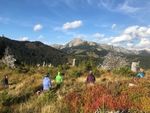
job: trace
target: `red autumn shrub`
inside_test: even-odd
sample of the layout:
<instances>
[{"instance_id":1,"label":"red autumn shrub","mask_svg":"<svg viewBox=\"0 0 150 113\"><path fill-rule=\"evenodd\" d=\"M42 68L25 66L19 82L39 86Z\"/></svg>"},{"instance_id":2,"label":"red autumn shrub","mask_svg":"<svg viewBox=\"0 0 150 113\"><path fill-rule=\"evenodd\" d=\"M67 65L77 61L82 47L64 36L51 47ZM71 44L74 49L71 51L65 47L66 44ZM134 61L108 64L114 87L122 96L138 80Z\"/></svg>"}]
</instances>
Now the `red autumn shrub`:
<instances>
[{"instance_id":1,"label":"red autumn shrub","mask_svg":"<svg viewBox=\"0 0 150 113\"><path fill-rule=\"evenodd\" d=\"M69 107L71 111L72 109L72 113L76 113L80 111L83 111L85 113L91 113L95 112L98 109L112 110L116 111L117 110L127 110L133 108L137 108L137 105L134 104L130 98L127 92L122 92L118 95L116 96L112 95L110 90L109 90L105 87L100 85L96 85L94 86L89 87L82 91L77 93L74 92L67 95L65 99L66 99L68 107Z\"/></svg>"},{"instance_id":2,"label":"red autumn shrub","mask_svg":"<svg viewBox=\"0 0 150 113\"><path fill-rule=\"evenodd\" d=\"M67 106L69 109L68 109L71 113L75 113L79 110L80 104L80 95L78 93L74 92L73 92L69 94L65 97L65 102Z\"/></svg>"},{"instance_id":3,"label":"red autumn shrub","mask_svg":"<svg viewBox=\"0 0 150 113\"><path fill-rule=\"evenodd\" d=\"M99 85L95 85L97 86L93 86L89 87L84 91L82 95L83 105L83 109L85 113L88 113L96 111L97 108L98 110L98 108L103 106L104 102L104 95L109 95L110 93L106 88Z\"/></svg>"},{"instance_id":4,"label":"red autumn shrub","mask_svg":"<svg viewBox=\"0 0 150 113\"><path fill-rule=\"evenodd\" d=\"M107 95L105 96L104 97L104 102L105 108L110 110L114 110L118 107L117 106L116 102L113 96L111 95Z\"/></svg>"},{"instance_id":5,"label":"red autumn shrub","mask_svg":"<svg viewBox=\"0 0 150 113\"><path fill-rule=\"evenodd\" d=\"M115 98L116 104L116 109L123 110L131 108L132 104L132 103L129 99L128 95L124 94L123 94L119 95L119 96Z\"/></svg>"}]
</instances>

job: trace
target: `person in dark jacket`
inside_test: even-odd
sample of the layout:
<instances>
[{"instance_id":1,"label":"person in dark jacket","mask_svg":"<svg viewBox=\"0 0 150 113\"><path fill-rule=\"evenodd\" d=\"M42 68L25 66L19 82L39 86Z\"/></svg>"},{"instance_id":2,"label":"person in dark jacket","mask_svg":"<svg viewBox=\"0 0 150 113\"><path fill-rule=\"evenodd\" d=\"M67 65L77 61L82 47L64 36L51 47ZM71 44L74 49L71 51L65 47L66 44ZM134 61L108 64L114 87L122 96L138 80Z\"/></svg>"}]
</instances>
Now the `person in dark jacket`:
<instances>
[{"instance_id":1,"label":"person in dark jacket","mask_svg":"<svg viewBox=\"0 0 150 113\"><path fill-rule=\"evenodd\" d=\"M86 83L95 83L96 80L94 75L93 75L92 71L90 71L88 77L87 75Z\"/></svg>"},{"instance_id":2,"label":"person in dark jacket","mask_svg":"<svg viewBox=\"0 0 150 113\"><path fill-rule=\"evenodd\" d=\"M8 81L8 77L9 76L5 75L3 80L3 84L5 88L8 88L9 82Z\"/></svg>"}]
</instances>

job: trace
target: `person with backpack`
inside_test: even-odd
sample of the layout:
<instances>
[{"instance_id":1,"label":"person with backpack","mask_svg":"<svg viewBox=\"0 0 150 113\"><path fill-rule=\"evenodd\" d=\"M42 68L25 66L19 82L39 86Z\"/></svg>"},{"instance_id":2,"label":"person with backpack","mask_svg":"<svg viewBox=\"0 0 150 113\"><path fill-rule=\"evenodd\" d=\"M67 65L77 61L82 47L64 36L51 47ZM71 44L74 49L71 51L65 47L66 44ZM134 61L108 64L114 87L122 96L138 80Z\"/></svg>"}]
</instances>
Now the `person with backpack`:
<instances>
[{"instance_id":1,"label":"person with backpack","mask_svg":"<svg viewBox=\"0 0 150 113\"><path fill-rule=\"evenodd\" d=\"M51 80L49 77L50 77L50 74L48 73L44 76L43 81L43 90L46 91L47 91L52 87Z\"/></svg>"},{"instance_id":2,"label":"person with backpack","mask_svg":"<svg viewBox=\"0 0 150 113\"><path fill-rule=\"evenodd\" d=\"M55 79L56 83L57 84L56 89L59 88L60 88L61 84L62 84L63 80L62 76L60 72L57 73L59 74L57 74Z\"/></svg>"},{"instance_id":3,"label":"person with backpack","mask_svg":"<svg viewBox=\"0 0 150 113\"><path fill-rule=\"evenodd\" d=\"M96 79L95 80L95 76L94 76L92 71L90 71L88 77L87 75L86 83L95 83Z\"/></svg>"}]
</instances>

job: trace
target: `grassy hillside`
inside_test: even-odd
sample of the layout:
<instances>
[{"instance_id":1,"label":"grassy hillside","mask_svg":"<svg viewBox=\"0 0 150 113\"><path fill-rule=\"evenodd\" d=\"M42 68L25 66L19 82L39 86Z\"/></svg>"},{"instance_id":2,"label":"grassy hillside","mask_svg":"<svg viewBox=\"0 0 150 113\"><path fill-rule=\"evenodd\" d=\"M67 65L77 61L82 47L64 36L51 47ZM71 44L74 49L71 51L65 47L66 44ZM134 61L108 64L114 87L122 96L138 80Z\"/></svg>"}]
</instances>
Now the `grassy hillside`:
<instances>
[{"instance_id":1,"label":"grassy hillside","mask_svg":"<svg viewBox=\"0 0 150 113\"><path fill-rule=\"evenodd\" d=\"M2 58L4 54L6 48L9 47L10 53L10 54L14 55L15 59L17 59L17 63L20 64L20 63L25 64L34 65L39 64L43 64L44 60L47 64L51 64L50 63L54 65L62 64L67 62L67 57L66 53L63 52L37 41L33 42L25 41L19 41L11 40L5 37L0 37L0 58Z\"/></svg>"},{"instance_id":2,"label":"grassy hillside","mask_svg":"<svg viewBox=\"0 0 150 113\"><path fill-rule=\"evenodd\" d=\"M150 109L149 104L150 106L150 71L146 70L146 77L141 79L135 79L134 74L129 71L108 72L104 70L100 69L93 68L93 71L96 77L96 81L95 85L86 85L85 83L86 77L88 73L86 66L82 65L78 67L71 67L63 66L47 68L48 67L29 67L27 72L21 72L19 69L11 70L7 68L0 69L0 79L1 81L4 75L8 75L9 79L9 88L5 89L1 86L0 91L0 113L93 113L96 111L103 113L107 111L113 111L111 112L120 111L126 111L126 113L149 113ZM53 89L47 92L41 93L39 96L35 93L43 87L41 85L43 76L46 72L50 72L52 80ZM62 73L64 73L64 82L60 89L55 89L56 85L54 81L55 76L58 70L61 70Z\"/></svg>"}]
</instances>

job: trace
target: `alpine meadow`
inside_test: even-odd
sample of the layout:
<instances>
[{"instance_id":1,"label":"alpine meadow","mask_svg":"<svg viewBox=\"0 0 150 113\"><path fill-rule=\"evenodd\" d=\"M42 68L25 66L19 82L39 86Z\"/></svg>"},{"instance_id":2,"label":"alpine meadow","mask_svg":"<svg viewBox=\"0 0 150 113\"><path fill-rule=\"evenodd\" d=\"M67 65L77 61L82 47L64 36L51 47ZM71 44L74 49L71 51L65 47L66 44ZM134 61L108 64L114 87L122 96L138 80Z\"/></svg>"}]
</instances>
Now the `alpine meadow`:
<instances>
[{"instance_id":1,"label":"alpine meadow","mask_svg":"<svg viewBox=\"0 0 150 113\"><path fill-rule=\"evenodd\" d=\"M146 0L11 0L0 0L0 113L150 113L150 21L150 1Z\"/></svg>"}]
</instances>

